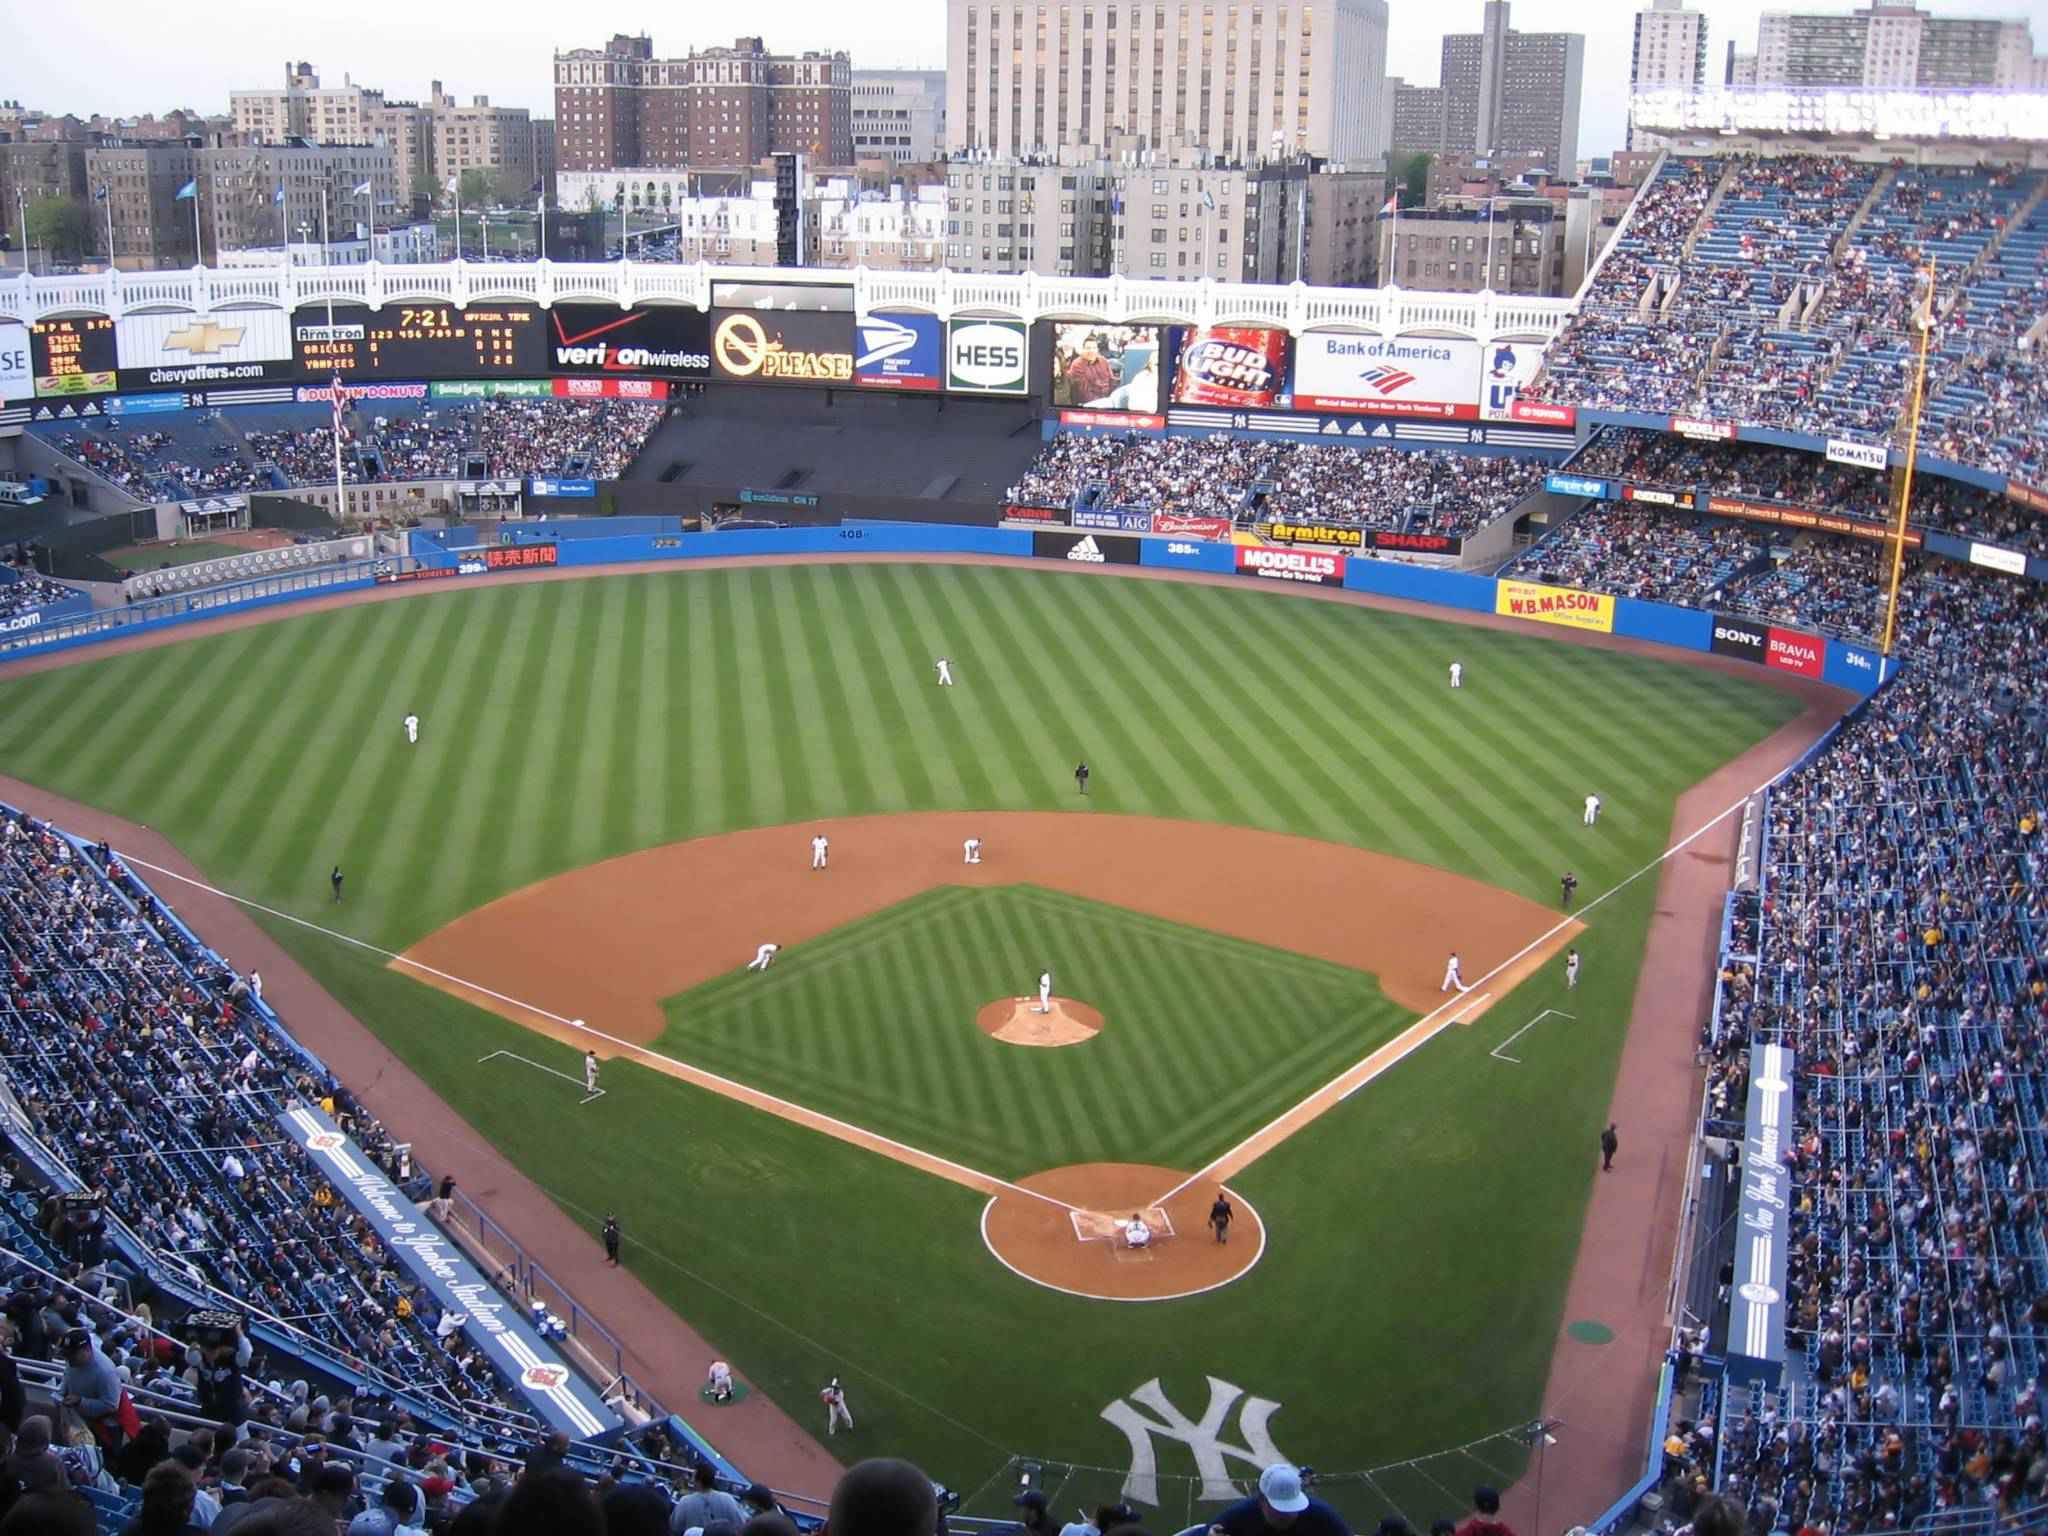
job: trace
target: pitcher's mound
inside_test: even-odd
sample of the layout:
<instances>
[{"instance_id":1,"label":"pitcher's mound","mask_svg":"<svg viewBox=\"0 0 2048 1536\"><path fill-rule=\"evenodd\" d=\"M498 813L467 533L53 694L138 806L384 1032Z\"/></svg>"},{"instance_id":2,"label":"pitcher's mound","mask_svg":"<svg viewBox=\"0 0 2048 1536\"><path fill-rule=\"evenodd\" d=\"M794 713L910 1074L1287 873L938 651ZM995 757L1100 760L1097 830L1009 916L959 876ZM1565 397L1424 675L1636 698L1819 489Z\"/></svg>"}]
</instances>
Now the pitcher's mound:
<instances>
[{"instance_id":1,"label":"pitcher's mound","mask_svg":"<svg viewBox=\"0 0 2048 1536\"><path fill-rule=\"evenodd\" d=\"M1001 998L982 1007L977 1014L977 1027L995 1039L1013 1045L1047 1047L1075 1045L1091 1039L1104 1027L1101 1012L1076 1000L1054 996L1048 1013L1039 1013L1036 998Z\"/></svg>"},{"instance_id":2,"label":"pitcher's mound","mask_svg":"<svg viewBox=\"0 0 2048 1536\"><path fill-rule=\"evenodd\" d=\"M1180 1189L1187 1175L1171 1169L1143 1164L1089 1163L1053 1169L1027 1177L992 1198L981 1216L982 1236L994 1257L1026 1280L1072 1295L1118 1301L1168 1300L1210 1291L1241 1277L1259 1261L1265 1245L1265 1228L1256 1210L1234 1193L1225 1193L1234 1211L1226 1242L1218 1243L1208 1220L1220 1186L1201 1181ZM1151 1233L1142 1248L1129 1243L1129 1224L1135 1215Z\"/></svg>"}]
</instances>

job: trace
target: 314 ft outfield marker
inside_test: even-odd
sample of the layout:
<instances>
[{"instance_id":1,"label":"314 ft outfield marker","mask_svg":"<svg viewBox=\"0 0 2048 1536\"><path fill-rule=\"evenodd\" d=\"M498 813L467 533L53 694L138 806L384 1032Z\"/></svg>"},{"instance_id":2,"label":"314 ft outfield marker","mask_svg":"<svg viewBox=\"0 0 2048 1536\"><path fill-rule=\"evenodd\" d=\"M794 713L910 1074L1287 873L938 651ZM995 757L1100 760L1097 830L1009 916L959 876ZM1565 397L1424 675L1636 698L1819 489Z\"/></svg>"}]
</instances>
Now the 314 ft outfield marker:
<instances>
[{"instance_id":1,"label":"314 ft outfield marker","mask_svg":"<svg viewBox=\"0 0 2048 1536\"><path fill-rule=\"evenodd\" d=\"M582 1080L508 1050L498 1050L478 1059L480 1065L499 1058L508 1058L563 1079L577 1086L583 1086ZM598 1088L587 1093L579 1102L583 1104L588 1104L605 1095L606 1090Z\"/></svg>"},{"instance_id":2,"label":"314 ft outfield marker","mask_svg":"<svg viewBox=\"0 0 2048 1536\"><path fill-rule=\"evenodd\" d=\"M1554 1015L1576 1021L1576 1017L1553 1008L1544 1008L1527 1023L1494 1048L1489 1054L1494 1057L1510 1064L1521 1064L1519 1059L1505 1054L1506 1048L1546 1017Z\"/></svg>"}]
</instances>

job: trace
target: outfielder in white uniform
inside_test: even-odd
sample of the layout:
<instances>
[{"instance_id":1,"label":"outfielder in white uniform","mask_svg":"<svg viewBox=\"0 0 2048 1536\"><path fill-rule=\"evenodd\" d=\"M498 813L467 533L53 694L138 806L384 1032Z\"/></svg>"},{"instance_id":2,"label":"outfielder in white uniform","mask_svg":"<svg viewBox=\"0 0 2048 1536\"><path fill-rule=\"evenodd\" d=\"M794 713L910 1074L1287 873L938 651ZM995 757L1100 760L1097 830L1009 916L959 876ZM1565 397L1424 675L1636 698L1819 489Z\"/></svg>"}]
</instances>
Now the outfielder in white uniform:
<instances>
[{"instance_id":1,"label":"outfielder in white uniform","mask_svg":"<svg viewBox=\"0 0 2048 1536\"><path fill-rule=\"evenodd\" d=\"M949 660L944 657L936 658L935 665L938 676L938 685L943 686L954 686L954 680L951 673Z\"/></svg>"},{"instance_id":2,"label":"outfielder in white uniform","mask_svg":"<svg viewBox=\"0 0 2048 1536\"><path fill-rule=\"evenodd\" d=\"M1596 824L1601 805L1600 798L1596 795L1590 794L1585 797L1583 824L1587 826L1592 826Z\"/></svg>"},{"instance_id":3,"label":"outfielder in white uniform","mask_svg":"<svg viewBox=\"0 0 2048 1536\"><path fill-rule=\"evenodd\" d=\"M1035 1011L1042 1014L1049 1014L1053 982L1050 972L1046 970L1041 972L1038 982L1039 1004Z\"/></svg>"},{"instance_id":4,"label":"outfielder in white uniform","mask_svg":"<svg viewBox=\"0 0 2048 1536\"><path fill-rule=\"evenodd\" d=\"M781 946L772 941L758 945L756 957L745 967L749 970L766 970Z\"/></svg>"},{"instance_id":5,"label":"outfielder in white uniform","mask_svg":"<svg viewBox=\"0 0 2048 1536\"><path fill-rule=\"evenodd\" d=\"M1449 957L1441 991L1448 992L1455 990L1461 994L1471 989L1462 981L1459 955L1454 951Z\"/></svg>"},{"instance_id":6,"label":"outfielder in white uniform","mask_svg":"<svg viewBox=\"0 0 2048 1536\"><path fill-rule=\"evenodd\" d=\"M1462 664L1454 661L1449 667L1450 688L1455 689L1460 689L1462 685Z\"/></svg>"},{"instance_id":7,"label":"outfielder in white uniform","mask_svg":"<svg viewBox=\"0 0 2048 1536\"><path fill-rule=\"evenodd\" d=\"M419 720L416 714L409 713L404 717L403 725L409 744L416 744L418 738Z\"/></svg>"},{"instance_id":8,"label":"outfielder in white uniform","mask_svg":"<svg viewBox=\"0 0 2048 1536\"><path fill-rule=\"evenodd\" d=\"M969 837L963 842L964 863L968 865L977 865L982 862L981 855L981 840L977 837Z\"/></svg>"},{"instance_id":9,"label":"outfielder in white uniform","mask_svg":"<svg viewBox=\"0 0 2048 1536\"><path fill-rule=\"evenodd\" d=\"M587 1093L595 1094L598 1090L599 1063L594 1051L586 1051L584 1062L584 1075Z\"/></svg>"},{"instance_id":10,"label":"outfielder in white uniform","mask_svg":"<svg viewBox=\"0 0 2048 1536\"><path fill-rule=\"evenodd\" d=\"M854 1427L854 1422L847 1405L845 1393L836 1376L821 1393L821 1399L828 1410L828 1436L835 1434L838 1427L845 1426L850 1432Z\"/></svg>"},{"instance_id":11,"label":"outfielder in white uniform","mask_svg":"<svg viewBox=\"0 0 2048 1536\"><path fill-rule=\"evenodd\" d=\"M1565 967L1568 989L1576 987L1581 964L1581 957L1575 947L1568 951Z\"/></svg>"},{"instance_id":12,"label":"outfielder in white uniform","mask_svg":"<svg viewBox=\"0 0 2048 1536\"><path fill-rule=\"evenodd\" d=\"M817 834L811 840L811 870L826 870L829 848L829 840L824 834Z\"/></svg>"}]
</instances>

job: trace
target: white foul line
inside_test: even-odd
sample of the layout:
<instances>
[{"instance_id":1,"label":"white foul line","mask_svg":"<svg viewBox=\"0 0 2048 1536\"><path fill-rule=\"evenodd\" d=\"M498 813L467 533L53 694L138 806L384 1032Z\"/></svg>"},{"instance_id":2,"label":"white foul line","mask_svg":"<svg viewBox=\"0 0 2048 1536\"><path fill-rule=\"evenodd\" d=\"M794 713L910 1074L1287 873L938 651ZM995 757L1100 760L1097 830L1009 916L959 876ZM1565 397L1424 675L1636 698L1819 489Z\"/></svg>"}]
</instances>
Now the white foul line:
<instances>
[{"instance_id":1,"label":"white foul line","mask_svg":"<svg viewBox=\"0 0 2048 1536\"><path fill-rule=\"evenodd\" d=\"M1553 1008L1545 1008L1527 1023L1493 1049L1489 1054L1498 1059L1513 1064L1522 1064L1518 1059L1504 1054L1507 1047L1547 1016L1555 1015L1576 1021L1576 1017Z\"/></svg>"},{"instance_id":2,"label":"white foul line","mask_svg":"<svg viewBox=\"0 0 2048 1536\"><path fill-rule=\"evenodd\" d=\"M995 1186L1072 1211L1077 1208L1067 1202L824 1113L599 1030L582 1021L569 1018L296 915L257 902L116 849L123 862L366 951L391 963L412 969L608 1043L621 1054L641 1057L677 1068L683 1081L700 1080L743 1104L751 1097L793 1113L788 1118L803 1124L803 1117L835 1128L840 1138L856 1145L870 1143L889 1147L908 1155L903 1161L921 1160L943 1166L979 1182L981 1187Z\"/></svg>"},{"instance_id":3,"label":"white foul line","mask_svg":"<svg viewBox=\"0 0 2048 1536\"><path fill-rule=\"evenodd\" d=\"M583 1080L508 1050L497 1050L477 1060L480 1065L499 1058L509 1058L578 1085L588 1086ZM580 1103L587 1104L604 1096L606 1091L601 1088L588 1089Z\"/></svg>"},{"instance_id":4,"label":"white foul line","mask_svg":"<svg viewBox=\"0 0 2048 1536\"><path fill-rule=\"evenodd\" d=\"M1755 795L1775 784L1796 765L1787 765L1649 862L1585 904L1577 917L1567 916L1480 977L1467 992L1487 983L1652 870L1661 866L1738 811ZM1199 1181L1212 1170L1273 1131L1371 1061L1382 1045L1328 1081L1152 1203L1160 1205ZM1340 1103L1432 1039L1453 1019L1437 1022L1439 1014L1465 1000L1463 994L1438 1006L1402 1034L1413 1038L1406 1047L1390 1056L1343 1094Z\"/></svg>"}]
</instances>

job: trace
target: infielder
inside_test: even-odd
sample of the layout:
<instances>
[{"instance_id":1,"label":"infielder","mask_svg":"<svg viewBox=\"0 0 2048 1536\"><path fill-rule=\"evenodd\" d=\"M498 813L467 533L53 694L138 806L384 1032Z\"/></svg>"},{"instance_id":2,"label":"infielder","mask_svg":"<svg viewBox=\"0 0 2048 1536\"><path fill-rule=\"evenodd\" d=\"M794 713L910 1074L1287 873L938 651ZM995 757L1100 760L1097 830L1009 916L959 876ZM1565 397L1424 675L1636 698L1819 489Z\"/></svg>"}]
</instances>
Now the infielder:
<instances>
[{"instance_id":1,"label":"infielder","mask_svg":"<svg viewBox=\"0 0 2048 1536\"><path fill-rule=\"evenodd\" d=\"M598 1093L599 1062L593 1050L587 1050L584 1059L584 1077L587 1095Z\"/></svg>"},{"instance_id":2,"label":"infielder","mask_svg":"<svg viewBox=\"0 0 2048 1536\"><path fill-rule=\"evenodd\" d=\"M977 837L970 837L965 839L963 845L964 863L968 865L977 865L981 863L981 840Z\"/></svg>"},{"instance_id":3,"label":"infielder","mask_svg":"<svg viewBox=\"0 0 2048 1536\"><path fill-rule=\"evenodd\" d=\"M780 948L779 944L768 942L758 945L756 955L746 968L751 971L758 970L765 971Z\"/></svg>"},{"instance_id":4,"label":"infielder","mask_svg":"<svg viewBox=\"0 0 2048 1536\"><path fill-rule=\"evenodd\" d=\"M829 840L824 834L816 834L811 840L811 870L826 870L829 850Z\"/></svg>"},{"instance_id":5,"label":"infielder","mask_svg":"<svg viewBox=\"0 0 2048 1536\"><path fill-rule=\"evenodd\" d=\"M828 1436L833 1435L842 1424L850 1431L854 1428L854 1422L846 1403L846 1394L835 1376L825 1389L821 1389L821 1400L828 1409Z\"/></svg>"},{"instance_id":6,"label":"infielder","mask_svg":"<svg viewBox=\"0 0 2048 1536\"><path fill-rule=\"evenodd\" d=\"M1583 824L1588 827L1596 824L1601 805L1599 797L1593 794L1585 796Z\"/></svg>"},{"instance_id":7,"label":"infielder","mask_svg":"<svg viewBox=\"0 0 2048 1536\"><path fill-rule=\"evenodd\" d=\"M1038 983L1039 1004L1034 1011L1041 1014L1049 1014L1053 982L1050 971L1046 970L1041 972Z\"/></svg>"},{"instance_id":8,"label":"infielder","mask_svg":"<svg viewBox=\"0 0 2048 1536\"><path fill-rule=\"evenodd\" d=\"M1454 661L1449 667L1449 674L1450 686L1453 690L1462 688L1462 664Z\"/></svg>"},{"instance_id":9,"label":"infielder","mask_svg":"<svg viewBox=\"0 0 2048 1536\"><path fill-rule=\"evenodd\" d=\"M1576 989L1581 963L1581 957L1575 947L1568 950L1565 968L1568 989Z\"/></svg>"},{"instance_id":10,"label":"infielder","mask_svg":"<svg viewBox=\"0 0 2048 1536\"><path fill-rule=\"evenodd\" d=\"M935 665L938 676L938 685L943 686L954 686L954 680L951 673L949 660L944 657L936 658Z\"/></svg>"},{"instance_id":11,"label":"infielder","mask_svg":"<svg viewBox=\"0 0 2048 1536\"><path fill-rule=\"evenodd\" d=\"M409 744L416 744L418 738L419 722L418 716L414 713L409 713L404 717L403 724L407 739Z\"/></svg>"},{"instance_id":12,"label":"infielder","mask_svg":"<svg viewBox=\"0 0 2048 1536\"><path fill-rule=\"evenodd\" d=\"M1442 992L1456 991L1462 994L1470 989L1462 980L1459 955L1453 951L1449 957L1441 989Z\"/></svg>"}]
</instances>

